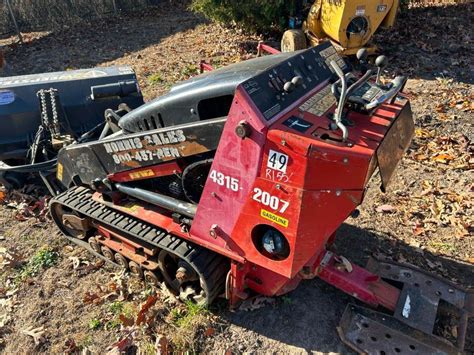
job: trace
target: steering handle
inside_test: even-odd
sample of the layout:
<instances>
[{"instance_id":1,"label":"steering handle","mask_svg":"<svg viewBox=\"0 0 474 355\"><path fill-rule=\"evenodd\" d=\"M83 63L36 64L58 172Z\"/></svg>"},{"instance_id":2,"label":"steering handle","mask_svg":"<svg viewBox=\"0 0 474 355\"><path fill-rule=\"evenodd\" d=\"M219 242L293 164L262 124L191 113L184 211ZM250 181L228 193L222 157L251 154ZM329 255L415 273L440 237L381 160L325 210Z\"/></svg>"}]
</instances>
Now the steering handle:
<instances>
[{"instance_id":1,"label":"steering handle","mask_svg":"<svg viewBox=\"0 0 474 355\"><path fill-rule=\"evenodd\" d=\"M364 108L368 111L379 106L383 103L387 101L392 99L394 97L402 90L406 83L407 79L407 77L403 76L397 76L391 83L391 88L386 92L382 95L377 98L366 104L365 104Z\"/></svg>"}]
</instances>

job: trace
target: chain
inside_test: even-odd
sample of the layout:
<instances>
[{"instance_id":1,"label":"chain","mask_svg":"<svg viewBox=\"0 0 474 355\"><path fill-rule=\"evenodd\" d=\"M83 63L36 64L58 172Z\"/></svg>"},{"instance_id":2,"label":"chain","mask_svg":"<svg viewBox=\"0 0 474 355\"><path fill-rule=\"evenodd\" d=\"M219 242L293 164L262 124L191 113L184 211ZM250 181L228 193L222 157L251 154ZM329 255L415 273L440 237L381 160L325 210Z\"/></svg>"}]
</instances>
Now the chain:
<instances>
[{"instance_id":1,"label":"chain","mask_svg":"<svg viewBox=\"0 0 474 355\"><path fill-rule=\"evenodd\" d=\"M39 97L41 105L41 111L42 123L46 126L50 125L49 124L49 119L46 104L46 95L45 90L39 90L37 94Z\"/></svg>"},{"instance_id":2,"label":"chain","mask_svg":"<svg viewBox=\"0 0 474 355\"><path fill-rule=\"evenodd\" d=\"M59 125L56 97L57 90L53 88L49 88L51 89L45 90L46 89L39 90L37 94L40 100L41 104L41 113L42 121L43 125L49 129L54 136L58 136L60 134ZM48 93L50 97L51 112L52 114L52 122L50 122L50 118L48 114L47 102L46 97Z\"/></svg>"},{"instance_id":3,"label":"chain","mask_svg":"<svg viewBox=\"0 0 474 355\"><path fill-rule=\"evenodd\" d=\"M53 117L53 125L56 131L59 127L58 115L56 103L56 96L57 90L51 88L49 91L50 95L51 102L51 106ZM58 131L55 133L59 133Z\"/></svg>"}]
</instances>

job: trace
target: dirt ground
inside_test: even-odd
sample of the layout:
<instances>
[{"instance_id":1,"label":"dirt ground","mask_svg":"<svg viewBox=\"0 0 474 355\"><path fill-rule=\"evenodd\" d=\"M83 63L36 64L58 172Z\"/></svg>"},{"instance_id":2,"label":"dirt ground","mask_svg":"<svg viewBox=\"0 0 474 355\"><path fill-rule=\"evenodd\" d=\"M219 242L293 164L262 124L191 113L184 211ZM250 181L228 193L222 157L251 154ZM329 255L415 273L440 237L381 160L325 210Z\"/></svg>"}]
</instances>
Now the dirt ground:
<instances>
[{"instance_id":1,"label":"dirt ground","mask_svg":"<svg viewBox=\"0 0 474 355\"><path fill-rule=\"evenodd\" d=\"M177 304L167 292L156 292L110 266L104 265L84 251L65 242L47 217L24 218L22 199L32 203L26 196L9 194L0 208L0 353L100 353L134 347L141 354L165 353L168 348L180 351L223 353L351 353L338 338L336 327L350 297L317 280L305 281L289 295L268 301L269 305L253 311L227 311L225 302L219 302L208 310ZM400 16L394 30L379 32L373 40L391 61L383 74L387 79L403 72L410 76L407 87L416 123L416 136L387 193L380 193L377 177L372 181L357 219L350 218L341 226L336 243L338 252L362 265L374 254L412 263L467 286L474 286L473 199L474 80L472 24L474 19L472 4L443 7L415 8ZM7 45L6 56L10 74L22 74L110 65L130 65L136 70L145 97L149 100L167 91L171 84L195 74L200 58L219 66L253 57L259 37L210 23L183 8L163 7L117 19L101 20L51 33L43 32L25 34L26 44L12 45L12 39L0 39L0 45ZM473 339L468 341L468 351L474 352ZM142 319L141 325L131 325L136 317Z\"/></svg>"}]
</instances>

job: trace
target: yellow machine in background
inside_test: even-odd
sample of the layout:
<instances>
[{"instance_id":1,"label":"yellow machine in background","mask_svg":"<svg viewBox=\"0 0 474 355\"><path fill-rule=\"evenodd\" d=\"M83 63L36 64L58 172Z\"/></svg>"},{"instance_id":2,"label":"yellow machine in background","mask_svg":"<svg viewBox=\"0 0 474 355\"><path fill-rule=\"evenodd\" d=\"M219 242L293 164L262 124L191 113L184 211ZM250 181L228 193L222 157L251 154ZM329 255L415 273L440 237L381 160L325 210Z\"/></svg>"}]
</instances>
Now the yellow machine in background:
<instances>
[{"instance_id":1,"label":"yellow machine in background","mask_svg":"<svg viewBox=\"0 0 474 355\"><path fill-rule=\"evenodd\" d=\"M281 43L282 52L288 52L316 45L323 40L330 39L340 52L347 55L355 54L359 48L364 47L379 27L393 27L399 6L399 0L316 0L309 11L307 18L303 23L302 29L293 29L285 31ZM375 52L376 46L368 47L369 53Z\"/></svg>"}]
</instances>

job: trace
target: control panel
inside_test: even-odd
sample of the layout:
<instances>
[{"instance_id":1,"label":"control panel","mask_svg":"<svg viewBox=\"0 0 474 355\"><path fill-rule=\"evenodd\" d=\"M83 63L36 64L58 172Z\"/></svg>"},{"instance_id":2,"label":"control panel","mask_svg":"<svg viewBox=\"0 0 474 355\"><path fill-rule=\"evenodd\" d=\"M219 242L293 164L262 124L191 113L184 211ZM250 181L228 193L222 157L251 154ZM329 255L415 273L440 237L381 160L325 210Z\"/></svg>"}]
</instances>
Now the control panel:
<instances>
[{"instance_id":1,"label":"control panel","mask_svg":"<svg viewBox=\"0 0 474 355\"><path fill-rule=\"evenodd\" d=\"M329 82L330 78L337 78L329 63L334 60L343 72L347 72L349 68L345 62L329 41L317 46L297 53L292 57L244 82L242 86L267 121L272 119L273 117L293 104L302 97L319 85L325 82ZM330 107L334 102L331 98L330 92L324 92L310 103L307 104L309 109L313 109L317 112L323 112L326 106ZM321 98L327 97L327 100L320 104Z\"/></svg>"},{"instance_id":2,"label":"control panel","mask_svg":"<svg viewBox=\"0 0 474 355\"><path fill-rule=\"evenodd\" d=\"M378 97L382 94L382 90L378 86L368 83L364 83L361 87L354 91L353 96L362 98L364 101L369 102Z\"/></svg>"}]
</instances>

